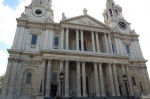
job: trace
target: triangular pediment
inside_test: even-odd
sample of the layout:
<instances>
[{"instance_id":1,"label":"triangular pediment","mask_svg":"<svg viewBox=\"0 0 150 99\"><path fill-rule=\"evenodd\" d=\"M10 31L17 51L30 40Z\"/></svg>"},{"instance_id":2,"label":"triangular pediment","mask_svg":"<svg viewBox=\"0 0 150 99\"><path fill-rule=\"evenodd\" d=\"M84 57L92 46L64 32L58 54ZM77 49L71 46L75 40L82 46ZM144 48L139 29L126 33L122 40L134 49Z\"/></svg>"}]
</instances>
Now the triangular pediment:
<instances>
[{"instance_id":1,"label":"triangular pediment","mask_svg":"<svg viewBox=\"0 0 150 99\"><path fill-rule=\"evenodd\" d=\"M108 28L106 29L110 28L104 24L96 19L88 15L80 15L82 16L72 17L74 18L69 18L65 20L64 20L60 22L71 24L79 25L90 26L102 28Z\"/></svg>"}]
</instances>

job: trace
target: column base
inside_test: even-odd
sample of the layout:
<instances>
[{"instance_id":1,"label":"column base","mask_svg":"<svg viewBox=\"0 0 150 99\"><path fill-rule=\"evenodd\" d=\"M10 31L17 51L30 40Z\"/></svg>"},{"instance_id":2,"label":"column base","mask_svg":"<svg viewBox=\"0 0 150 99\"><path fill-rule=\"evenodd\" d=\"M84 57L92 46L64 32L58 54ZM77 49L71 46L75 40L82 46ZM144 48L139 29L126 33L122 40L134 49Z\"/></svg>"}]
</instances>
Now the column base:
<instances>
[{"instance_id":1,"label":"column base","mask_svg":"<svg viewBox=\"0 0 150 99\"><path fill-rule=\"evenodd\" d=\"M36 99L44 99L44 96L36 96Z\"/></svg>"},{"instance_id":2,"label":"column base","mask_svg":"<svg viewBox=\"0 0 150 99\"><path fill-rule=\"evenodd\" d=\"M13 99L14 97L9 95L10 96L6 96L8 97L4 99Z\"/></svg>"},{"instance_id":3,"label":"column base","mask_svg":"<svg viewBox=\"0 0 150 99\"><path fill-rule=\"evenodd\" d=\"M0 99L6 99L6 97L4 96L0 96Z\"/></svg>"}]
</instances>

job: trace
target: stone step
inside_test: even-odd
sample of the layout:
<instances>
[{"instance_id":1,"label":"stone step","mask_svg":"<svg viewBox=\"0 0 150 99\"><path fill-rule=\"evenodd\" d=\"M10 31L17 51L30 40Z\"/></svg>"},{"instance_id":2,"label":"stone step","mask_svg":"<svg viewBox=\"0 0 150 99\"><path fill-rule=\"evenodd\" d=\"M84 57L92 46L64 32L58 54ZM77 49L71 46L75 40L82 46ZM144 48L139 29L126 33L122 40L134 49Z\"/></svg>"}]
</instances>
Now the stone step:
<instances>
[{"instance_id":1,"label":"stone step","mask_svg":"<svg viewBox=\"0 0 150 99\"><path fill-rule=\"evenodd\" d=\"M111 96L109 97L73 97L75 98L67 97L62 97L62 99L127 99L127 97L125 96ZM44 97L44 99L56 99L53 97ZM130 99L132 99L131 97Z\"/></svg>"}]
</instances>

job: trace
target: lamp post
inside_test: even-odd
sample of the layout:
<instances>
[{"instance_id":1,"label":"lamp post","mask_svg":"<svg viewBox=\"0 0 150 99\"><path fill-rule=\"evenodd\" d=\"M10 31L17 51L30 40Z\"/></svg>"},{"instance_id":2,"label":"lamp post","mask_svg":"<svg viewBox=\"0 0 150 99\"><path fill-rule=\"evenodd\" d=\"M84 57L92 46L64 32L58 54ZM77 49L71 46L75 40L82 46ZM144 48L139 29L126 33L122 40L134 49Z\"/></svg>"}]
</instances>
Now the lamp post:
<instances>
[{"instance_id":1,"label":"lamp post","mask_svg":"<svg viewBox=\"0 0 150 99\"><path fill-rule=\"evenodd\" d=\"M62 84L64 77L64 73L61 71L60 75L59 73L60 85L61 83L60 90L60 98L62 98Z\"/></svg>"},{"instance_id":2,"label":"lamp post","mask_svg":"<svg viewBox=\"0 0 150 99\"><path fill-rule=\"evenodd\" d=\"M125 84L127 96L127 99L130 99L128 89L127 85L128 79L126 74L124 74L123 77L122 77Z\"/></svg>"}]
</instances>

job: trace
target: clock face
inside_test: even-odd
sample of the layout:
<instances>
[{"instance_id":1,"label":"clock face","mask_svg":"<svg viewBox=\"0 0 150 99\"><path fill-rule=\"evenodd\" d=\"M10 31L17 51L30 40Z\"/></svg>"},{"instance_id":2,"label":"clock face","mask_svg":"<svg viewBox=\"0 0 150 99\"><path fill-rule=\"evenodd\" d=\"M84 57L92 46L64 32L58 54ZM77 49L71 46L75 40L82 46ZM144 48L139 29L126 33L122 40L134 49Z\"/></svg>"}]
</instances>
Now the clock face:
<instances>
[{"instance_id":1,"label":"clock face","mask_svg":"<svg viewBox=\"0 0 150 99\"><path fill-rule=\"evenodd\" d=\"M120 21L119 20L118 25L121 29L126 29L127 27L128 26L124 23L126 22Z\"/></svg>"}]
</instances>

